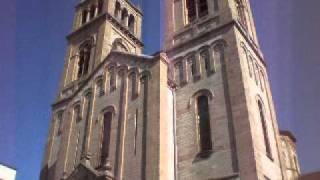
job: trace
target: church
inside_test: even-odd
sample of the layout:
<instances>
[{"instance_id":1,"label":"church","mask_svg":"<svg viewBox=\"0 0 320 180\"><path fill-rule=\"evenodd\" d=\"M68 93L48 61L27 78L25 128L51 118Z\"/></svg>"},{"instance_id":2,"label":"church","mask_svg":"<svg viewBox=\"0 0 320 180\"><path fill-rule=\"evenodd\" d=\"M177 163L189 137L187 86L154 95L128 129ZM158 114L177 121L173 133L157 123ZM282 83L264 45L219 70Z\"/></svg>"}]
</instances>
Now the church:
<instances>
[{"instance_id":1,"label":"church","mask_svg":"<svg viewBox=\"0 0 320 180\"><path fill-rule=\"evenodd\" d=\"M62 75L57 96L52 105L52 118L40 175L40 180L241 180L296 180L300 173L295 144L296 140L290 132L279 130L277 119L267 72L267 65L260 48L249 0L165 0L165 37L162 50L152 55L142 55L144 45L141 39L143 15L142 11L128 0L82 0L76 6L72 31L67 37L67 48Z\"/></svg>"}]
</instances>

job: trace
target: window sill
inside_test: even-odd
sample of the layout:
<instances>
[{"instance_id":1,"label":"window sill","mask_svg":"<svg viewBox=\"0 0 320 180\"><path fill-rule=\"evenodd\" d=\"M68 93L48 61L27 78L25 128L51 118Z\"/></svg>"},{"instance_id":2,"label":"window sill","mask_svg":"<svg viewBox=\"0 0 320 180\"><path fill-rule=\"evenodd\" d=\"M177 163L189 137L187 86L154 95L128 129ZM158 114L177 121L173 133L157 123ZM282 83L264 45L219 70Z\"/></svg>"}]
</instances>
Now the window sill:
<instances>
[{"instance_id":1,"label":"window sill","mask_svg":"<svg viewBox=\"0 0 320 180\"><path fill-rule=\"evenodd\" d=\"M213 150L206 150L208 151L203 151L198 153L196 156L196 157L193 162L198 162L209 158L214 152Z\"/></svg>"}]
</instances>

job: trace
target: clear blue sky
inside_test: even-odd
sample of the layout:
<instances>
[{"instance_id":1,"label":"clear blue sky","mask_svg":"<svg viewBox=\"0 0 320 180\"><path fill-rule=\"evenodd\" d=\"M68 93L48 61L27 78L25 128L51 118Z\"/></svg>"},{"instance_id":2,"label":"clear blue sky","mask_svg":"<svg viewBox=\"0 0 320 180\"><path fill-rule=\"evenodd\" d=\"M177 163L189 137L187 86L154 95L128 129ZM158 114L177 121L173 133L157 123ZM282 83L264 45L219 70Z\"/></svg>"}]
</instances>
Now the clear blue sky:
<instances>
[{"instance_id":1,"label":"clear blue sky","mask_svg":"<svg viewBox=\"0 0 320 180\"><path fill-rule=\"evenodd\" d=\"M66 44L65 37L70 31L73 18L74 7L78 0L65 0L61 1L53 0L2 0L0 8L0 82L1 86L0 111L0 162L10 165L18 169L17 180L38 180L43 151L48 131L48 124L50 120L50 105L54 99L62 69ZM260 43L269 67L269 71L280 128L293 130L298 139L299 159L304 173L320 169L320 131L320 98L316 92L320 92L320 64L318 52L320 52L320 10L320 0L303 1L299 0L270 0L266 1L256 0L251 0L256 22ZM145 17L143 33L144 33L145 53L150 54L160 49L160 6L160 0L142 0Z\"/></svg>"}]
</instances>

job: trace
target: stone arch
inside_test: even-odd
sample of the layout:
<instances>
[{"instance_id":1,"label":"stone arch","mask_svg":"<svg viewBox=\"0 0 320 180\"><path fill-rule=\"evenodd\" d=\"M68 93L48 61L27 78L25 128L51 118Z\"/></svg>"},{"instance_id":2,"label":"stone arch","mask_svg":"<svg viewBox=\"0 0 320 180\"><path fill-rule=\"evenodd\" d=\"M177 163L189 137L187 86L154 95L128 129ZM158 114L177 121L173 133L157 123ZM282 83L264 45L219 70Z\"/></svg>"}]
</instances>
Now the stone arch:
<instances>
[{"instance_id":1,"label":"stone arch","mask_svg":"<svg viewBox=\"0 0 320 180\"><path fill-rule=\"evenodd\" d=\"M197 97L204 95L208 97L209 100L212 100L214 95L210 90L206 89L201 89L197 91L190 97L188 105L188 108L190 108L193 103L194 105L195 99L197 99Z\"/></svg>"},{"instance_id":2,"label":"stone arch","mask_svg":"<svg viewBox=\"0 0 320 180\"><path fill-rule=\"evenodd\" d=\"M151 72L147 70L145 70L139 74L139 77L140 81L144 80L146 77L148 80L152 79Z\"/></svg>"},{"instance_id":3,"label":"stone arch","mask_svg":"<svg viewBox=\"0 0 320 180\"><path fill-rule=\"evenodd\" d=\"M137 67L133 67L129 69L128 72L128 78L131 74L135 73L139 74L139 69Z\"/></svg>"},{"instance_id":4,"label":"stone arch","mask_svg":"<svg viewBox=\"0 0 320 180\"><path fill-rule=\"evenodd\" d=\"M214 50L217 48L224 48L228 47L228 46L227 42L223 39L219 39L215 41L210 45L212 46Z\"/></svg>"},{"instance_id":5,"label":"stone arch","mask_svg":"<svg viewBox=\"0 0 320 180\"><path fill-rule=\"evenodd\" d=\"M112 50L114 50L124 52L130 52L130 51L129 47L127 43L122 40L124 39L118 38L117 39L116 38L112 44Z\"/></svg>"},{"instance_id":6,"label":"stone arch","mask_svg":"<svg viewBox=\"0 0 320 180\"><path fill-rule=\"evenodd\" d=\"M114 105L110 105L106 107L101 110L101 114L103 114L107 112L110 112L114 114L112 115L116 115L116 109Z\"/></svg>"}]
</instances>

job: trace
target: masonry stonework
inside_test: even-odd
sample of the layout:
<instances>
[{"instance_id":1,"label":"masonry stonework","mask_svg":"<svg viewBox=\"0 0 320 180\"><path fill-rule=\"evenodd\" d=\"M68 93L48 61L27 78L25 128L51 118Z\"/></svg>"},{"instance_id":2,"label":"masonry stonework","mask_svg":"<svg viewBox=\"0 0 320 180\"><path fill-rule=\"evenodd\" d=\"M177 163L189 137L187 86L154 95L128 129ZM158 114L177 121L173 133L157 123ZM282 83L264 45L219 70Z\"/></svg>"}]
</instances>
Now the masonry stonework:
<instances>
[{"instance_id":1,"label":"masonry stonework","mask_svg":"<svg viewBox=\"0 0 320 180\"><path fill-rule=\"evenodd\" d=\"M166 18L165 39L163 51L150 56L141 54L144 45L141 41L143 16L140 9L135 6L128 0L82 0L76 7L75 19L72 31L67 37L68 45L62 77L57 97L52 106L52 119L40 177L41 180L129 180L170 180L179 179L183 180L226 179L261 180L289 180L294 179L288 172L283 152L296 146L283 146L284 140L279 131L267 71L267 65L260 50L249 2L245 0L165 0Z\"/></svg>"}]
</instances>

